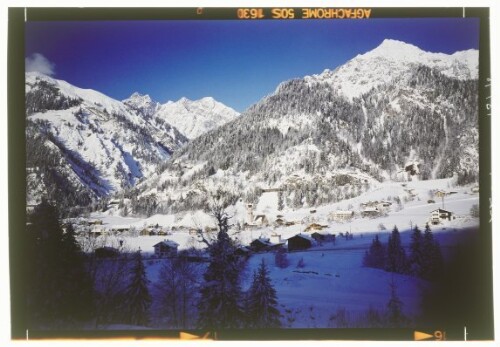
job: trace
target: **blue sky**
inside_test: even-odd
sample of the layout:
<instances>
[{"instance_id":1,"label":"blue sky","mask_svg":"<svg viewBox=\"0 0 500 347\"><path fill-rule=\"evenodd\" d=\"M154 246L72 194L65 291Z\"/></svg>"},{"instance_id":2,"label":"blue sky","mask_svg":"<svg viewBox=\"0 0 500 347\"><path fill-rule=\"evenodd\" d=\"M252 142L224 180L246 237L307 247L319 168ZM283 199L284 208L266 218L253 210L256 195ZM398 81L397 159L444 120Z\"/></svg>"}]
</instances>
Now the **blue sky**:
<instances>
[{"instance_id":1,"label":"blue sky","mask_svg":"<svg viewBox=\"0 0 500 347\"><path fill-rule=\"evenodd\" d=\"M274 90L281 81L321 72L326 68L333 69L359 54L375 48L386 38L401 40L415 45L427 51L449 53L472 48L477 49L479 42L479 20L471 18L320 20L204 21L146 21L26 22L26 57L33 58L35 53L42 55L50 65L55 78L62 79L79 87L95 89L121 101L137 90L162 103L184 97L195 100L209 95L241 112Z\"/></svg>"}]
</instances>

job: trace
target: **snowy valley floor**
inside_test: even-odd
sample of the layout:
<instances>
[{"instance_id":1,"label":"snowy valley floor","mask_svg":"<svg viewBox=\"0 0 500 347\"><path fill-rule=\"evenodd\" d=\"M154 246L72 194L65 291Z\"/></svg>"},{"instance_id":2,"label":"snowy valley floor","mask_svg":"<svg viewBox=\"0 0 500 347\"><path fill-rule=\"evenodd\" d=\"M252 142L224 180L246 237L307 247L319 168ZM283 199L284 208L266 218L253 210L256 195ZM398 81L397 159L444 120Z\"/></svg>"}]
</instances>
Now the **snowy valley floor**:
<instances>
[{"instance_id":1,"label":"snowy valley floor","mask_svg":"<svg viewBox=\"0 0 500 347\"><path fill-rule=\"evenodd\" d=\"M294 210L286 208L279 212L276 207L277 197L275 193L263 193L255 213L264 213L271 219L281 214L288 221L297 221L289 227L270 225L237 232L232 229L233 235L244 246L260 236L268 237L276 233L285 240L298 233L303 233L308 225L315 222L327 226L321 231L337 234L336 243L325 242L308 250L287 253L290 266L283 269L275 266L274 253L257 253L250 257L243 275L243 291L249 288L253 272L264 258L277 293L284 328L323 328L366 327L366 322L362 320L369 308L383 314L391 295L390 283L395 283L397 295L403 304L403 313L410 318L409 326L414 324L422 309L421 301L423 292L431 287L430 283L415 277L390 273L383 270L363 267L363 256L377 233L385 245L393 225L399 226L403 246L409 255L410 227L417 225L423 230L432 210L442 208L443 200L434 198L435 202L429 203L431 190L441 189L451 193L444 198L445 209L453 212L454 219L430 228L439 243L446 262L457 245L465 243L468 237L478 232L479 220L471 215L471 207L479 203L479 195L471 191L472 186L454 187L452 179L399 183L393 182L383 183L366 193L354 198L316 208L316 212L312 215L309 208ZM96 213L91 217L101 219L106 227L127 225L138 229L154 224L169 228L176 227L169 236L101 236L100 243L116 247L121 240L128 251L141 249L146 258L148 278L152 283L157 282L162 263L169 260L153 258L153 245L165 239L173 240L179 244L179 251L190 247L201 248L202 244L187 229L214 225L213 219L200 211L179 215L157 215L147 218L124 218L110 212ZM394 202L386 214L377 218L359 217L361 203L374 200ZM357 215L351 222L341 223L332 221L329 216L333 211L353 209ZM238 223L245 219L246 213L243 206L236 205L229 212L233 217L232 222ZM354 237L348 240L338 235L348 230ZM399 207L394 203L396 196L403 202ZM296 266L302 258L304 266L300 268ZM413 196L408 198L409 189Z\"/></svg>"}]
</instances>

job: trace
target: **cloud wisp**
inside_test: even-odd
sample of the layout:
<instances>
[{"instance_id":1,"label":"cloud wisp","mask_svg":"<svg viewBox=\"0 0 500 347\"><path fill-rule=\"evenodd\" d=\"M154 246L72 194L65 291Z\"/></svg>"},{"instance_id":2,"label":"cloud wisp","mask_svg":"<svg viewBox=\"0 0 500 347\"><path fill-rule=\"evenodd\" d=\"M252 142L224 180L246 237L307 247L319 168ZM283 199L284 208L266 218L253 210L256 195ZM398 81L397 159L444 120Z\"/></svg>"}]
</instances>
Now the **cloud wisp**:
<instances>
[{"instance_id":1,"label":"cloud wisp","mask_svg":"<svg viewBox=\"0 0 500 347\"><path fill-rule=\"evenodd\" d=\"M46 75L53 76L55 73L55 64L51 62L40 53L35 53L30 56L25 58L25 72L38 72L42 73Z\"/></svg>"}]
</instances>

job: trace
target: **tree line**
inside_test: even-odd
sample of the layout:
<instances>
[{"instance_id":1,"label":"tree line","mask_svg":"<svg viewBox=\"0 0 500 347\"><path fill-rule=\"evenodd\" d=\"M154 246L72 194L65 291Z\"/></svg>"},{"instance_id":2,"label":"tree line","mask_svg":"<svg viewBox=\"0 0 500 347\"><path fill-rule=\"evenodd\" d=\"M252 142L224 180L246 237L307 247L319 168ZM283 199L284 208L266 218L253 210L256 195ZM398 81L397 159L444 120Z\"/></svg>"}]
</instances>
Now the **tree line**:
<instances>
[{"instance_id":1,"label":"tree line","mask_svg":"<svg viewBox=\"0 0 500 347\"><path fill-rule=\"evenodd\" d=\"M208 252L210 261L206 267L188 261L186 257L179 257L165 261L160 270L158 281L152 285L148 277L144 259L140 251L115 258L99 258L95 252L84 253L76 240L72 225L60 225L57 209L45 200L30 215L27 229L29 244L27 278L27 310L28 314L27 329L66 329L85 326L98 329L113 323L118 323L146 327L160 324L172 328L197 328L213 330L249 327L256 328L279 327L281 314L278 309L277 295L270 278L267 264L263 261L254 273L250 288L246 292L241 289L242 274L245 266L245 259L236 254L237 246L229 236L228 216L221 210L215 213L219 228L217 239L209 241ZM205 267L202 281L199 271Z\"/></svg>"},{"instance_id":2,"label":"tree line","mask_svg":"<svg viewBox=\"0 0 500 347\"><path fill-rule=\"evenodd\" d=\"M401 238L398 228L394 227L386 245L384 245L380 240L377 234L370 247L365 253L363 260L363 266L383 269L389 272L412 275L418 277L428 280L437 280L443 271L443 259L439 243L435 239L427 223L423 234L417 225L412 230L411 240L409 246L410 251L408 255L401 242Z\"/></svg>"}]
</instances>

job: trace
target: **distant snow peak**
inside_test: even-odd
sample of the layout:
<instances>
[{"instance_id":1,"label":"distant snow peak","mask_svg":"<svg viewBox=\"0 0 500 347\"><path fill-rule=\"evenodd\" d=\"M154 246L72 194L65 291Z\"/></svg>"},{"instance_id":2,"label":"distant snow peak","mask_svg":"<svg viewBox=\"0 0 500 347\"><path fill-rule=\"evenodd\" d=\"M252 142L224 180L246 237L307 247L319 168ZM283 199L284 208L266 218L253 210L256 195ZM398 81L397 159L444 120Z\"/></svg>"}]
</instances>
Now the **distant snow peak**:
<instances>
[{"instance_id":1,"label":"distant snow peak","mask_svg":"<svg viewBox=\"0 0 500 347\"><path fill-rule=\"evenodd\" d=\"M178 101L174 102L170 101L160 106L155 116L164 120L174 126L189 139L193 139L230 121L237 117L239 113L227 106L217 101L211 97L204 97L198 100L191 100L185 97L181 97Z\"/></svg>"},{"instance_id":2,"label":"distant snow peak","mask_svg":"<svg viewBox=\"0 0 500 347\"><path fill-rule=\"evenodd\" d=\"M157 102L152 100L152 98L147 94L142 94L138 92L134 92L129 98L122 100L122 102L145 117L152 117L161 105Z\"/></svg>"},{"instance_id":3,"label":"distant snow peak","mask_svg":"<svg viewBox=\"0 0 500 347\"><path fill-rule=\"evenodd\" d=\"M350 100L363 94L380 85L390 83L396 79L408 75L415 66L422 65L435 69L446 76L462 80L477 79L478 75L478 51L473 49L458 52L451 54L427 52L414 45L393 39L385 39L379 46L368 52L357 56L335 70L326 69L321 74L304 77L308 83L328 83L343 96Z\"/></svg>"}]
</instances>

